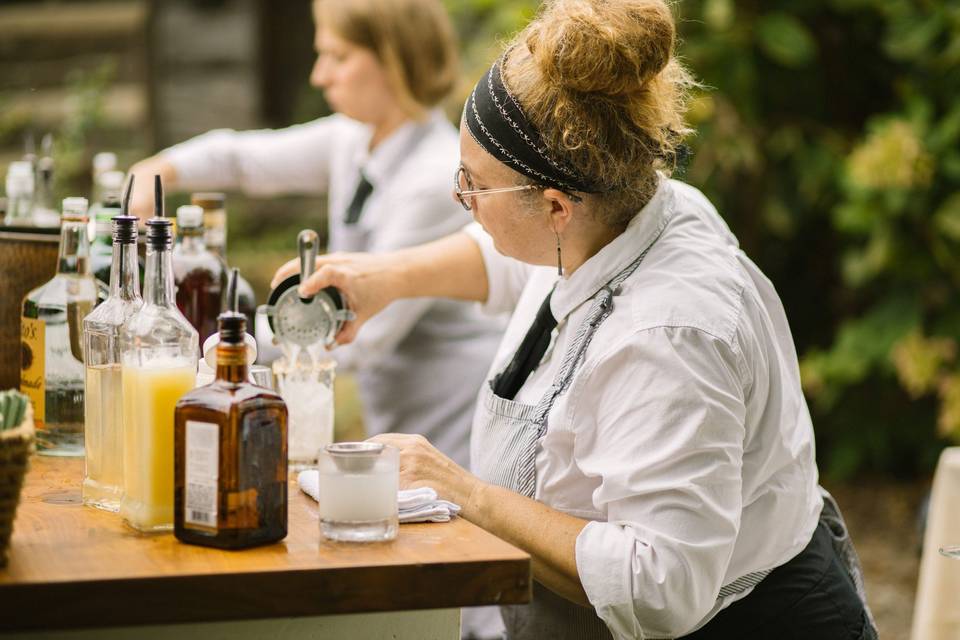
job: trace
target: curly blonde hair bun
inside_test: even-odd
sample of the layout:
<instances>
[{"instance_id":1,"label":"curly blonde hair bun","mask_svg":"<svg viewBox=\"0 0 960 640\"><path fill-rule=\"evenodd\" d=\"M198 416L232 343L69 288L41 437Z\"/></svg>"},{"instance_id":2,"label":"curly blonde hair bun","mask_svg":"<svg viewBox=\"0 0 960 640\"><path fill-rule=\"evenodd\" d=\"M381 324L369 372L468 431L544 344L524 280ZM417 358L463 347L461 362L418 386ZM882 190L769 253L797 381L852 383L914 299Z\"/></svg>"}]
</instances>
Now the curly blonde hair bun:
<instances>
[{"instance_id":1,"label":"curly blonde hair bun","mask_svg":"<svg viewBox=\"0 0 960 640\"><path fill-rule=\"evenodd\" d=\"M549 152L564 159L588 181L606 186L603 194L597 195L597 215L610 226L625 226L641 206L648 201L657 185L656 171L670 172L674 168L678 149L683 137L690 132L683 121L690 89L696 83L675 57L676 29L670 7L662 0L553 0L543 5L540 14L510 43L503 64L504 81L532 124L538 129Z\"/></svg>"}]
</instances>

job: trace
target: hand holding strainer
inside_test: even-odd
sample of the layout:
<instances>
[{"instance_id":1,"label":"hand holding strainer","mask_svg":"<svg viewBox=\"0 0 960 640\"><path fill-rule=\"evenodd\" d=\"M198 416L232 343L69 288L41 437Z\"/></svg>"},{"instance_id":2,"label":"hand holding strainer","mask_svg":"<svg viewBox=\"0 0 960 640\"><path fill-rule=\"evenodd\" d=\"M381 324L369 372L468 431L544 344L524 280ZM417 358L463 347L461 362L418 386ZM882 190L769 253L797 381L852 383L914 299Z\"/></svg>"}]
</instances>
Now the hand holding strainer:
<instances>
[{"instance_id":1,"label":"hand holding strainer","mask_svg":"<svg viewBox=\"0 0 960 640\"><path fill-rule=\"evenodd\" d=\"M304 348L319 345L330 346L345 322L355 319L355 314L348 309L341 293L335 287L326 287L312 296L304 298L298 294L298 285L313 273L318 252L318 236L314 230L302 230L298 236L298 244L301 272L288 277L271 291L266 308L268 322L279 343L293 344Z\"/></svg>"}]
</instances>

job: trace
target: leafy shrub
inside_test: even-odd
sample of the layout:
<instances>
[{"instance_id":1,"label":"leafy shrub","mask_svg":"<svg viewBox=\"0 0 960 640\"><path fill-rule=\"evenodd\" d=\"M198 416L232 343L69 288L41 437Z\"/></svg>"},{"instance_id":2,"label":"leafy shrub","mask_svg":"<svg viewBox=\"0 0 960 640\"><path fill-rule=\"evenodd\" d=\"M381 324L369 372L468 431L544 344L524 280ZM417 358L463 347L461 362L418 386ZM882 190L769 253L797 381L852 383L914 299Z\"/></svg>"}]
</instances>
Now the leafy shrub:
<instances>
[{"instance_id":1,"label":"leafy shrub","mask_svg":"<svg viewBox=\"0 0 960 640\"><path fill-rule=\"evenodd\" d=\"M674 4L681 35L680 55L706 87L693 104L689 119L698 130L685 179L705 191L731 225L747 252L778 287L792 324L825 471L837 476L872 469L907 474L930 470L946 438L960 439L960 362L957 358L960 316L960 4L943 2L916 3L905 0L772 0L758 4L724 0L686 0ZM460 99L498 51L496 35L503 39L527 21L538 3L497 0L447 0L465 42L467 76Z\"/></svg>"}]
</instances>

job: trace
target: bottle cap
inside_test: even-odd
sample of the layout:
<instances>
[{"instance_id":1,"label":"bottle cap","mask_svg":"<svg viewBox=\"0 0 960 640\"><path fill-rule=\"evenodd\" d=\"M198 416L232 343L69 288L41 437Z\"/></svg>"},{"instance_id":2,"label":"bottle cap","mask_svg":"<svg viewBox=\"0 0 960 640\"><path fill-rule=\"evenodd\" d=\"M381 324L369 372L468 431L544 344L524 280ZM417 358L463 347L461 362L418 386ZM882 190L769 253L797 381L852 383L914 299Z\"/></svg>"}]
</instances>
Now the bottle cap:
<instances>
[{"instance_id":1,"label":"bottle cap","mask_svg":"<svg viewBox=\"0 0 960 640\"><path fill-rule=\"evenodd\" d=\"M110 170L101 174L97 177L97 181L100 187L105 191L121 192L125 178L125 174L121 171Z\"/></svg>"},{"instance_id":2,"label":"bottle cap","mask_svg":"<svg viewBox=\"0 0 960 640\"><path fill-rule=\"evenodd\" d=\"M88 202L86 198L80 197L69 197L62 200L62 219L67 220L86 220L87 214Z\"/></svg>"},{"instance_id":3,"label":"bottle cap","mask_svg":"<svg viewBox=\"0 0 960 640\"><path fill-rule=\"evenodd\" d=\"M154 217L147 220L146 224L147 230L146 236L148 246L155 250L161 250L169 248L172 244L173 235L172 226L172 221L166 218L158 217Z\"/></svg>"},{"instance_id":4,"label":"bottle cap","mask_svg":"<svg viewBox=\"0 0 960 640\"><path fill-rule=\"evenodd\" d=\"M203 210L200 206L192 205L183 205L178 207L176 217L178 226L182 228L199 228L203 226Z\"/></svg>"},{"instance_id":5,"label":"bottle cap","mask_svg":"<svg viewBox=\"0 0 960 640\"><path fill-rule=\"evenodd\" d=\"M33 176L33 169L31 163L28 161L14 161L9 164L8 169L7 176Z\"/></svg>"},{"instance_id":6,"label":"bottle cap","mask_svg":"<svg viewBox=\"0 0 960 640\"><path fill-rule=\"evenodd\" d=\"M212 210L225 208L225 194L221 192L199 192L191 194L191 204L199 206L205 210Z\"/></svg>"},{"instance_id":7,"label":"bottle cap","mask_svg":"<svg viewBox=\"0 0 960 640\"><path fill-rule=\"evenodd\" d=\"M113 234L113 242L116 244L136 244L138 235L138 218L134 216L117 215L112 218Z\"/></svg>"},{"instance_id":8,"label":"bottle cap","mask_svg":"<svg viewBox=\"0 0 960 640\"><path fill-rule=\"evenodd\" d=\"M216 353L220 338L219 333L212 333L204 342L202 350L203 352L203 360L211 370L215 370L217 365L217 357ZM247 357L248 364L255 362L258 356L258 349L257 342L251 334L243 333L243 341L246 345Z\"/></svg>"},{"instance_id":9,"label":"bottle cap","mask_svg":"<svg viewBox=\"0 0 960 640\"><path fill-rule=\"evenodd\" d=\"M18 195L24 193L31 193L34 189L35 181L33 168L30 162L26 161L14 161L9 165L6 177L6 189L9 195Z\"/></svg>"},{"instance_id":10,"label":"bottle cap","mask_svg":"<svg viewBox=\"0 0 960 640\"><path fill-rule=\"evenodd\" d=\"M115 169L117 165L117 157L115 153L111 152L99 152L94 155L92 163L94 176L102 173L109 172Z\"/></svg>"}]
</instances>

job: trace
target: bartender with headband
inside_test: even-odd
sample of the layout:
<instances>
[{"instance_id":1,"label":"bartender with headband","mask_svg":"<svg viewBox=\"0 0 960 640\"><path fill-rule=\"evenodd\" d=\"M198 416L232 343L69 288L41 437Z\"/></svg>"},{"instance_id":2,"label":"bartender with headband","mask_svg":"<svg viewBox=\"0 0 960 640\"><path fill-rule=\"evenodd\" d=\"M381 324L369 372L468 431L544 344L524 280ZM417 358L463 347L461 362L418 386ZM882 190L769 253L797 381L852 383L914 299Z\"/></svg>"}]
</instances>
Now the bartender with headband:
<instances>
[{"instance_id":1,"label":"bartender with headband","mask_svg":"<svg viewBox=\"0 0 960 640\"><path fill-rule=\"evenodd\" d=\"M532 604L502 610L510 639L667 638L806 638L846 640L876 638L856 557L834 501L819 488L810 415L801 391L797 358L784 310L774 288L745 254L710 202L697 189L667 177L684 134L683 107L691 80L674 56L675 24L664 0L552 0L477 84L464 109L454 194L479 224L423 247L385 254L332 256L318 260L319 270L301 288L307 294L332 284L342 290L359 316L340 333L344 342L363 335L365 321L398 298L444 296L481 302L487 310L514 313L480 394L472 432L472 475L418 436L384 435L375 439L401 448L401 482L404 487L430 486L463 507L464 517L531 554L535 581Z\"/></svg>"}]
</instances>

